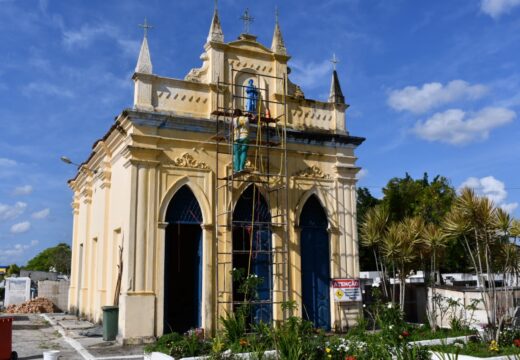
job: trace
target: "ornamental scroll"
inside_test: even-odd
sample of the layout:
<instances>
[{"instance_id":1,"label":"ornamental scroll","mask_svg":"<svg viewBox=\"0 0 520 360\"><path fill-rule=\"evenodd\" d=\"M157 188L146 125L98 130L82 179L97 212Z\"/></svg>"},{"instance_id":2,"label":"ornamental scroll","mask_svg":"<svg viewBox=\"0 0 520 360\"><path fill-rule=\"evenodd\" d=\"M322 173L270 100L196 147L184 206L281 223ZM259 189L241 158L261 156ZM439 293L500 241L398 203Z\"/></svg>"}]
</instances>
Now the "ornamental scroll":
<instances>
[{"instance_id":1,"label":"ornamental scroll","mask_svg":"<svg viewBox=\"0 0 520 360\"><path fill-rule=\"evenodd\" d=\"M197 161L193 156L187 153L184 153L184 154L174 160L174 162L175 166L187 168L204 169L209 169L209 168L206 163Z\"/></svg>"},{"instance_id":2,"label":"ornamental scroll","mask_svg":"<svg viewBox=\"0 0 520 360\"><path fill-rule=\"evenodd\" d=\"M299 177L310 178L314 178L329 179L330 175L324 173L318 166L314 165L313 165L294 174L294 176Z\"/></svg>"}]
</instances>

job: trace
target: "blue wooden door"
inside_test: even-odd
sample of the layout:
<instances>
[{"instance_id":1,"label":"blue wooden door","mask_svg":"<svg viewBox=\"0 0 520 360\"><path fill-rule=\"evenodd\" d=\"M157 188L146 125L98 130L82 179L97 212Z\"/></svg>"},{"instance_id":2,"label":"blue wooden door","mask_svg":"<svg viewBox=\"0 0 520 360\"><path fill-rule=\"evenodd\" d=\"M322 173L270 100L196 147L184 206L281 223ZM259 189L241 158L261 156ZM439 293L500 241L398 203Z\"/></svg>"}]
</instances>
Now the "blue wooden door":
<instances>
[{"instance_id":1,"label":"blue wooden door","mask_svg":"<svg viewBox=\"0 0 520 360\"><path fill-rule=\"evenodd\" d=\"M330 271L329 238L327 230L327 217L319 201L315 196L311 196L306 203L303 209L300 217L301 237L301 256L303 317L313 323L315 327L330 330L331 326L330 303Z\"/></svg>"},{"instance_id":2,"label":"blue wooden door","mask_svg":"<svg viewBox=\"0 0 520 360\"><path fill-rule=\"evenodd\" d=\"M191 191L187 186L183 186L175 195L168 206L166 220L168 224L166 229L165 250L164 303L164 333L173 332L182 333L201 326L202 274L202 216L200 208L196 199Z\"/></svg>"},{"instance_id":3,"label":"blue wooden door","mask_svg":"<svg viewBox=\"0 0 520 360\"><path fill-rule=\"evenodd\" d=\"M233 268L242 269L246 273L250 267L250 273L264 279L256 290L257 296L250 304L250 316L248 320L251 325L261 321L269 324L272 320L272 261L271 244L272 238L271 217L267 203L259 191L250 185L243 193L236 204L233 214ZM238 290L239 283L234 282L233 289L234 310L238 307L245 298Z\"/></svg>"}]
</instances>

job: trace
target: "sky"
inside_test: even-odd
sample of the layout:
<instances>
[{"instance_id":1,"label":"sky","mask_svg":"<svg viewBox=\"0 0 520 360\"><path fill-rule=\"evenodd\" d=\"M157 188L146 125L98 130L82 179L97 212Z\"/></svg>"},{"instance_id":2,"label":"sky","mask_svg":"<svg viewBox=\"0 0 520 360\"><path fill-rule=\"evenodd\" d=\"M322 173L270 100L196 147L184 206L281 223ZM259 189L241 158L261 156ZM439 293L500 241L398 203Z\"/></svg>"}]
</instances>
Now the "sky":
<instances>
[{"instance_id":1,"label":"sky","mask_svg":"<svg viewBox=\"0 0 520 360\"><path fill-rule=\"evenodd\" d=\"M225 41L232 41L242 32L243 24L239 19L247 7L254 18L250 30L262 43L270 47L274 25L274 9L278 5L280 26L290 55L291 80L301 86L307 98L326 100L330 84L333 52L339 60L337 69L344 94L350 107L347 111L347 129L351 135L366 137L366 141L356 151L361 172L359 186L367 186L375 196L381 197L381 189L392 177L403 177L406 172L417 179L427 172L431 178L438 174L447 177L453 187L471 186L516 217L520 217L520 118L520 0L422 0L280 0L276 1L220 0L218 5ZM149 44L155 74L182 79L191 69L199 66L214 7L213 0L88 0L0 0L0 109L0 265L15 263L23 264L44 249L62 242L70 243L72 228L72 193L66 181L74 176L76 168L59 160L63 154L79 164L88 157L93 143L104 135L120 111L133 105L133 84L131 80L143 34L140 27L145 16L153 27L149 33Z\"/></svg>"}]
</instances>

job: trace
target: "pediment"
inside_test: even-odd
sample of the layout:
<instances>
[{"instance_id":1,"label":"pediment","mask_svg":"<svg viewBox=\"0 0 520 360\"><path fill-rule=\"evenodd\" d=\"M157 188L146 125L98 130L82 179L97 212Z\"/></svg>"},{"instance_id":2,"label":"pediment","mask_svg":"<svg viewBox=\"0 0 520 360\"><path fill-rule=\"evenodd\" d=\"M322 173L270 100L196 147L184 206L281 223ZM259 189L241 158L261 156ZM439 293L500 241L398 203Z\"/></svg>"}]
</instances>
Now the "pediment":
<instances>
[{"instance_id":1,"label":"pediment","mask_svg":"<svg viewBox=\"0 0 520 360\"><path fill-rule=\"evenodd\" d=\"M251 51L268 55L270 55L274 53L268 48L261 44L256 41L245 39L238 39L227 44L231 47L243 50Z\"/></svg>"}]
</instances>

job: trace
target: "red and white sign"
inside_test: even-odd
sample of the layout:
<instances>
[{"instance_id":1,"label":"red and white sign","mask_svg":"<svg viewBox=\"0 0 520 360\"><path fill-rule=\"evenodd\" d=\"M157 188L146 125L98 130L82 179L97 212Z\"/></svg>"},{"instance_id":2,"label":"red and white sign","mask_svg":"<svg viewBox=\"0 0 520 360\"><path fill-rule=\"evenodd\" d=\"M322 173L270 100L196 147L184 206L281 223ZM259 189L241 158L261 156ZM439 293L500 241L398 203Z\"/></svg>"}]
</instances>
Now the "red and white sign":
<instances>
[{"instance_id":1,"label":"red and white sign","mask_svg":"<svg viewBox=\"0 0 520 360\"><path fill-rule=\"evenodd\" d=\"M335 302L347 302L362 301L360 284L360 280L356 279L331 279L331 285Z\"/></svg>"}]
</instances>

